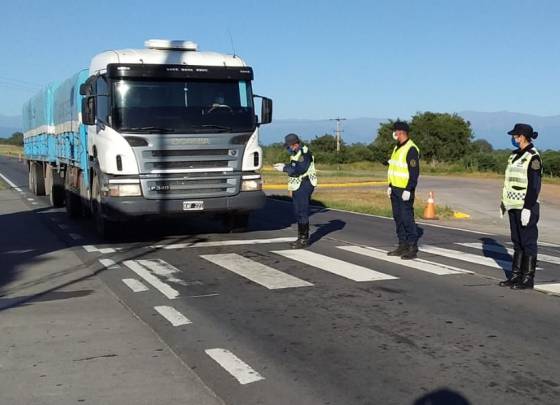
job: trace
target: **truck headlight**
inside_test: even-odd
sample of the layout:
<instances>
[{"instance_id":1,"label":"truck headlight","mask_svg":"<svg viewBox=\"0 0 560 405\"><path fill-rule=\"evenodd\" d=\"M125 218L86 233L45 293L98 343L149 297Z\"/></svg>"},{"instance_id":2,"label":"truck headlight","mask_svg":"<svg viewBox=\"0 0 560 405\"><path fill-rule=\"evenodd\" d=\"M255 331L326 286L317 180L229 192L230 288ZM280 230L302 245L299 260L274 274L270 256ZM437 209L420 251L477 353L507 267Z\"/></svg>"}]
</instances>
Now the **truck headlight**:
<instances>
[{"instance_id":1,"label":"truck headlight","mask_svg":"<svg viewBox=\"0 0 560 405\"><path fill-rule=\"evenodd\" d=\"M257 191L262 190L262 180L260 179L253 179L249 180L243 180L241 186L241 191Z\"/></svg>"},{"instance_id":2,"label":"truck headlight","mask_svg":"<svg viewBox=\"0 0 560 405\"><path fill-rule=\"evenodd\" d=\"M109 195L113 197L125 197L140 196L142 195L141 191L140 184L109 184L108 189L109 187Z\"/></svg>"}]
</instances>

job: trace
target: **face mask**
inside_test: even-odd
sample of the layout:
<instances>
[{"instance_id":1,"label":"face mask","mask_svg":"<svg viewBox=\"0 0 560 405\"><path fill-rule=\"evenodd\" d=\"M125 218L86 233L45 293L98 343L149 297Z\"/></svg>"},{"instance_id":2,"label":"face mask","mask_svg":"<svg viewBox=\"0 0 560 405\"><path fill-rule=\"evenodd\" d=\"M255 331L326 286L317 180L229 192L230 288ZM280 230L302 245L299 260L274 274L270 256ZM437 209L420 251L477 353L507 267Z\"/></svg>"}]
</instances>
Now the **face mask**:
<instances>
[{"instance_id":1,"label":"face mask","mask_svg":"<svg viewBox=\"0 0 560 405\"><path fill-rule=\"evenodd\" d=\"M393 130L392 135L393 138L396 142L398 139L398 137L395 130L394 132Z\"/></svg>"},{"instance_id":2,"label":"face mask","mask_svg":"<svg viewBox=\"0 0 560 405\"><path fill-rule=\"evenodd\" d=\"M519 148L520 146L520 144L516 141L514 137L512 137L511 140L512 145L516 148Z\"/></svg>"}]
</instances>

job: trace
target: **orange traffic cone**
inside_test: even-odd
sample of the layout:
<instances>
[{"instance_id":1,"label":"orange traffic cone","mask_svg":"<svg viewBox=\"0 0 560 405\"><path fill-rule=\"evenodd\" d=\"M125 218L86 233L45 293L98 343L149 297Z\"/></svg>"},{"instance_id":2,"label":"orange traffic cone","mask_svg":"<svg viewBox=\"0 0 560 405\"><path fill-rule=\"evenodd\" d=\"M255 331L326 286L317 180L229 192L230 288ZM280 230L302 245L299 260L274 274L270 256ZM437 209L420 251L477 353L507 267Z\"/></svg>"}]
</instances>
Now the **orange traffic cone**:
<instances>
[{"instance_id":1,"label":"orange traffic cone","mask_svg":"<svg viewBox=\"0 0 560 405\"><path fill-rule=\"evenodd\" d=\"M437 219L436 214L435 204L433 196L433 192L429 192L429 197L427 201L427 205L426 205L423 216L423 219L426 219L430 220Z\"/></svg>"}]
</instances>

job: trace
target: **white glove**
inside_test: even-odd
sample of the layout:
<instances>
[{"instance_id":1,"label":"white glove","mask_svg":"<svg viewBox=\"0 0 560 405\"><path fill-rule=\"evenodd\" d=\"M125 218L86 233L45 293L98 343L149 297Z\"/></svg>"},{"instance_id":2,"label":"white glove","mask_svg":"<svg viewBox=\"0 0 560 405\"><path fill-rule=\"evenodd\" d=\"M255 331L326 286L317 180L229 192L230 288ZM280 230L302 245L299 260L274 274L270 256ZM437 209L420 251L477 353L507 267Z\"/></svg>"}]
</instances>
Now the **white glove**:
<instances>
[{"instance_id":1,"label":"white glove","mask_svg":"<svg viewBox=\"0 0 560 405\"><path fill-rule=\"evenodd\" d=\"M411 195L410 191L406 190L404 192L403 190L402 196L402 200L405 201L409 201L411 196Z\"/></svg>"},{"instance_id":2,"label":"white glove","mask_svg":"<svg viewBox=\"0 0 560 405\"><path fill-rule=\"evenodd\" d=\"M523 208L521 212L521 224L523 227L527 226L530 220L531 215L531 211L528 209Z\"/></svg>"},{"instance_id":3,"label":"white glove","mask_svg":"<svg viewBox=\"0 0 560 405\"><path fill-rule=\"evenodd\" d=\"M273 165L274 169L280 172L283 172L284 170L285 164L283 163L277 163Z\"/></svg>"},{"instance_id":4,"label":"white glove","mask_svg":"<svg viewBox=\"0 0 560 405\"><path fill-rule=\"evenodd\" d=\"M392 189L390 186L387 188L387 196L390 198L391 197Z\"/></svg>"}]
</instances>

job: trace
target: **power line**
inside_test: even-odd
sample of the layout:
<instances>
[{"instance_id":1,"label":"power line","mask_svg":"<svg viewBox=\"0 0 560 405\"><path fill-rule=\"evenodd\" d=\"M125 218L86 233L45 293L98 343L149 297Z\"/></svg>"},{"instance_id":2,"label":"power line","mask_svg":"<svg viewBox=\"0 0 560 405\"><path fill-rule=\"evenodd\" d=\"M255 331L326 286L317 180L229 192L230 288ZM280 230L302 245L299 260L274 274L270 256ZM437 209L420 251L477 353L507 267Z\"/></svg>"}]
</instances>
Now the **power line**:
<instances>
[{"instance_id":1,"label":"power line","mask_svg":"<svg viewBox=\"0 0 560 405\"><path fill-rule=\"evenodd\" d=\"M345 121L347 119L338 117L336 118L329 119L329 121L336 121L336 130L335 134L336 142L336 150L338 154L340 151L341 137L341 133L344 132L341 128L341 121Z\"/></svg>"}]
</instances>

